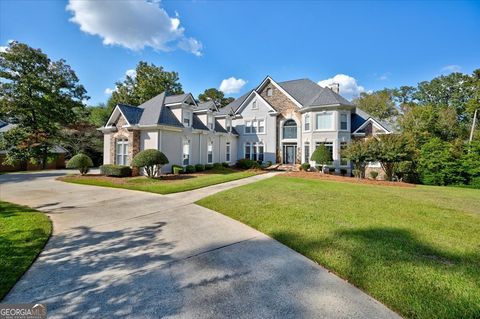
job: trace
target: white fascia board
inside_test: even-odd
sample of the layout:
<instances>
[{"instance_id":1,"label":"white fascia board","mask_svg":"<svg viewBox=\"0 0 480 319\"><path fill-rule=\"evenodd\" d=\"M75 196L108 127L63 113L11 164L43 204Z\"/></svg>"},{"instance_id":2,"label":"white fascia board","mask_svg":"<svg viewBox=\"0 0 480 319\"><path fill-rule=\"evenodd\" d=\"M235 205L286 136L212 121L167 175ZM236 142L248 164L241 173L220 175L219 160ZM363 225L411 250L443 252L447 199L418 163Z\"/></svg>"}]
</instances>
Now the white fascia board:
<instances>
[{"instance_id":1,"label":"white fascia board","mask_svg":"<svg viewBox=\"0 0 480 319\"><path fill-rule=\"evenodd\" d=\"M268 80L278 89L292 101L300 109L303 107L297 100L286 91L269 76L267 76L258 87L253 91L257 91L265 85Z\"/></svg>"},{"instance_id":2,"label":"white fascia board","mask_svg":"<svg viewBox=\"0 0 480 319\"><path fill-rule=\"evenodd\" d=\"M358 131L364 128L369 122L371 123L379 129L380 129L384 130L387 134L392 133L377 121L374 119L370 117L362 124L362 125L355 130L352 134L356 135L359 134L365 134L363 133L359 133Z\"/></svg>"},{"instance_id":3,"label":"white fascia board","mask_svg":"<svg viewBox=\"0 0 480 319\"><path fill-rule=\"evenodd\" d=\"M118 111L124 118L128 125L129 126L130 126L130 122L129 124L128 120L118 106L118 104L113 111L112 112L112 113L107 122L106 128L112 127L113 126L107 124L110 123L114 114L117 114L114 112Z\"/></svg>"}]
</instances>

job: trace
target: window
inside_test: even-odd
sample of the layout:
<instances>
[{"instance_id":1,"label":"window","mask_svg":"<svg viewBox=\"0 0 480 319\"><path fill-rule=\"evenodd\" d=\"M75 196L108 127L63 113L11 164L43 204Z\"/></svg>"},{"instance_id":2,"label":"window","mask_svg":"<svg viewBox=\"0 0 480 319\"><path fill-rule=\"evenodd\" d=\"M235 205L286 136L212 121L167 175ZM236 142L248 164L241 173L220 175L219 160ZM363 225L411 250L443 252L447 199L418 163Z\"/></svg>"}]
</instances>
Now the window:
<instances>
[{"instance_id":1,"label":"window","mask_svg":"<svg viewBox=\"0 0 480 319\"><path fill-rule=\"evenodd\" d=\"M304 130L306 131L310 131L310 116L309 114L305 114L304 121Z\"/></svg>"},{"instance_id":2,"label":"window","mask_svg":"<svg viewBox=\"0 0 480 319\"><path fill-rule=\"evenodd\" d=\"M320 113L316 115L316 129L319 130L332 130L333 128L333 124L332 126L333 120L333 114L331 113Z\"/></svg>"},{"instance_id":3,"label":"window","mask_svg":"<svg viewBox=\"0 0 480 319\"><path fill-rule=\"evenodd\" d=\"M347 166L348 164L348 159L347 159L343 156L344 150L347 146L347 142L341 142L340 145L340 165L343 166Z\"/></svg>"},{"instance_id":4,"label":"window","mask_svg":"<svg viewBox=\"0 0 480 319\"><path fill-rule=\"evenodd\" d=\"M272 88L268 88L267 91L267 96L271 97L273 95L273 91Z\"/></svg>"},{"instance_id":5,"label":"window","mask_svg":"<svg viewBox=\"0 0 480 319\"><path fill-rule=\"evenodd\" d=\"M309 163L310 159L310 144L309 142L305 142L304 147L304 163Z\"/></svg>"},{"instance_id":6,"label":"window","mask_svg":"<svg viewBox=\"0 0 480 319\"><path fill-rule=\"evenodd\" d=\"M250 159L251 157L251 152L250 154L251 150L250 143L246 143L245 146L245 157L246 159Z\"/></svg>"},{"instance_id":7,"label":"window","mask_svg":"<svg viewBox=\"0 0 480 319\"><path fill-rule=\"evenodd\" d=\"M332 159L332 161L331 161L326 164L331 165L333 164L333 146L333 142L317 142L316 144L316 148L317 147L321 144L325 145L330 154L330 158Z\"/></svg>"},{"instance_id":8,"label":"window","mask_svg":"<svg viewBox=\"0 0 480 319\"><path fill-rule=\"evenodd\" d=\"M183 113L183 123L185 127L190 127L191 119L190 121L191 115L192 114L188 111L184 110Z\"/></svg>"},{"instance_id":9,"label":"window","mask_svg":"<svg viewBox=\"0 0 480 319\"><path fill-rule=\"evenodd\" d=\"M265 121L263 120L258 120L258 133L264 133L265 131Z\"/></svg>"},{"instance_id":10,"label":"window","mask_svg":"<svg viewBox=\"0 0 480 319\"><path fill-rule=\"evenodd\" d=\"M297 138L297 125L295 121L291 119L290 119L286 121L283 126L283 139L293 139Z\"/></svg>"},{"instance_id":11,"label":"window","mask_svg":"<svg viewBox=\"0 0 480 319\"><path fill-rule=\"evenodd\" d=\"M257 146L258 161L259 161L263 162L264 160L264 148L263 143L258 143Z\"/></svg>"},{"instance_id":12,"label":"window","mask_svg":"<svg viewBox=\"0 0 480 319\"><path fill-rule=\"evenodd\" d=\"M340 116L340 130L347 130L348 128L348 115L345 113L341 113Z\"/></svg>"},{"instance_id":13,"label":"window","mask_svg":"<svg viewBox=\"0 0 480 319\"><path fill-rule=\"evenodd\" d=\"M231 132L232 124L232 122L230 118L226 118L226 128L228 132Z\"/></svg>"},{"instance_id":14,"label":"window","mask_svg":"<svg viewBox=\"0 0 480 319\"><path fill-rule=\"evenodd\" d=\"M256 134L257 132L257 121L254 120L250 123L252 123L251 126L251 133Z\"/></svg>"},{"instance_id":15,"label":"window","mask_svg":"<svg viewBox=\"0 0 480 319\"><path fill-rule=\"evenodd\" d=\"M252 102L252 109L258 109L257 102L256 100Z\"/></svg>"},{"instance_id":16,"label":"window","mask_svg":"<svg viewBox=\"0 0 480 319\"><path fill-rule=\"evenodd\" d=\"M184 166L189 165L190 147L190 141L188 140L184 140L183 143L183 150L182 163Z\"/></svg>"},{"instance_id":17,"label":"window","mask_svg":"<svg viewBox=\"0 0 480 319\"><path fill-rule=\"evenodd\" d=\"M251 121L245 121L245 132L246 134L250 134L251 132Z\"/></svg>"},{"instance_id":18,"label":"window","mask_svg":"<svg viewBox=\"0 0 480 319\"><path fill-rule=\"evenodd\" d=\"M226 145L226 162L230 162L231 160L231 154L230 156L231 151L231 147L230 142L227 142Z\"/></svg>"},{"instance_id":19,"label":"window","mask_svg":"<svg viewBox=\"0 0 480 319\"><path fill-rule=\"evenodd\" d=\"M119 165L128 165L128 139L118 139L116 143L116 164Z\"/></svg>"},{"instance_id":20,"label":"window","mask_svg":"<svg viewBox=\"0 0 480 319\"><path fill-rule=\"evenodd\" d=\"M207 115L207 125L210 130L213 130L214 128L214 122L213 115L209 115L211 114Z\"/></svg>"},{"instance_id":21,"label":"window","mask_svg":"<svg viewBox=\"0 0 480 319\"><path fill-rule=\"evenodd\" d=\"M212 162L213 164L213 141L209 141L208 145L207 146L207 163L211 164Z\"/></svg>"}]
</instances>

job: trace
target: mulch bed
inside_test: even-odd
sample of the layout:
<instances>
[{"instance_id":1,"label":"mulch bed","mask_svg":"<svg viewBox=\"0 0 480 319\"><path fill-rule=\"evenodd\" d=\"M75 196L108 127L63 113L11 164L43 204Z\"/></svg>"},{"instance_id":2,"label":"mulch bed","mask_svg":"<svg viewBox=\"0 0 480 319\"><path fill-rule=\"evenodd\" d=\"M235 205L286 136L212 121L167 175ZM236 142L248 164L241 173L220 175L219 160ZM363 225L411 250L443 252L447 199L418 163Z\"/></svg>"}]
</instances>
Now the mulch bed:
<instances>
[{"instance_id":1,"label":"mulch bed","mask_svg":"<svg viewBox=\"0 0 480 319\"><path fill-rule=\"evenodd\" d=\"M361 184L366 184L384 186L409 187L416 187L416 185L403 182L395 182L379 180L365 179L358 179L354 177L347 177L336 175L324 174L317 172L307 172L302 171L298 172L291 172L284 174L278 175L280 176L291 177L295 177L309 179L315 179L333 181L350 183Z\"/></svg>"}]
</instances>

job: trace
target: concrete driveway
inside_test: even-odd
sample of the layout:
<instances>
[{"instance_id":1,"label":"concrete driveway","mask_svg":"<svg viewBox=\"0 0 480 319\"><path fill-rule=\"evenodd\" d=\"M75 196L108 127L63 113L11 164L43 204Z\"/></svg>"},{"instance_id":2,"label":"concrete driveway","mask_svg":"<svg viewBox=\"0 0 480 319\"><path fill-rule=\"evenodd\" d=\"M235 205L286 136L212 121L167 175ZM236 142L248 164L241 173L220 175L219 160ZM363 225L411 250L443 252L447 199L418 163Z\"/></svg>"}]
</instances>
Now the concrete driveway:
<instances>
[{"instance_id":1,"label":"concrete driveway","mask_svg":"<svg viewBox=\"0 0 480 319\"><path fill-rule=\"evenodd\" d=\"M143 318L147 317L208 318L399 318L396 314L358 289L287 247L247 226L213 211L193 204L196 200L222 190L271 177L262 175L187 192L168 195L159 195L134 191L71 184L55 181L56 176L64 175L67 171L48 171L32 173L10 174L0 176L0 199L30 206L48 213L54 224L53 234L46 247L33 265L3 301L10 303L31 302L46 303L49 317L104 317L123 316Z\"/></svg>"}]
</instances>

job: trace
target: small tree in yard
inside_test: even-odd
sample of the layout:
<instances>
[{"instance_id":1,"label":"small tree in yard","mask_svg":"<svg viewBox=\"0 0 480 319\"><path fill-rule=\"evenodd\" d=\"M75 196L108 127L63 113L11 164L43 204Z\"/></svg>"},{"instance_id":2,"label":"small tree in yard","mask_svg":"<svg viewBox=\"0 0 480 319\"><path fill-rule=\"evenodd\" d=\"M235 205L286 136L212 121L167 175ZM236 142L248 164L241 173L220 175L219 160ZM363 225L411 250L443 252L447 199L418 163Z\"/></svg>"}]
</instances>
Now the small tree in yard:
<instances>
[{"instance_id":1,"label":"small tree in yard","mask_svg":"<svg viewBox=\"0 0 480 319\"><path fill-rule=\"evenodd\" d=\"M168 159L163 153L158 150L152 149L148 149L138 153L133 159L132 166L138 167L140 168L144 168L148 178L154 178L160 175L160 171L162 166L169 163Z\"/></svg>"},{"instance_id":2,"label":"small tree in yard","mask_svg":"<svg viewBox=\"0 0 480 319\"><path fill-rule=\"evenodd\" d=\"M392 181L393 179L396 168L401 162L411 160L412 154L407 141L403 136L395 134L383 134L385 135L380 135L373 139L371 141L372 158L380 163L385 173L387 180Z\"/></svg>"},{"instance_id":3,"label":"small tree in yard","mask_svg":"<svg viewBox=\"0 0 480 319\"><path fill-rule=\"evenodd\" d=\"M316 164L321 166L321 170L323 174L324 167L326 164L332 161L332 157L329 151L325 145L321 144L320 144L311 155L311 160L316 162Z\"/></svg>"},{"instance_id":4,"label":"small tree in yard","mask_svg":"<svg viewBox=\"0 0 480 319\"><path fill-rule=\"evenodd\" d=\"M93 163L90 157L84 154L78 154L74 156L67 162L66 167L69 168L73 168L78 169L81 175L83 175L87 174L89 170L93 165Z\"/></svg>"},{"instance_id":5,"label":"small tree in yard","mask_svg":"<svg viewBox=\"0 0 480 319\"><path fill-rule=\"evenodd\" d=\"M354 170L358 173L355 176L362 179L365 175L365 168L367 163L372 159L371 152L370 144L370 140L358 140L348 144L346 148L342 152L342 156L346 158L352 162L354 166Z\"/></svg>"}]
</instances>

